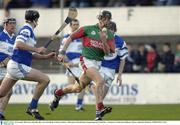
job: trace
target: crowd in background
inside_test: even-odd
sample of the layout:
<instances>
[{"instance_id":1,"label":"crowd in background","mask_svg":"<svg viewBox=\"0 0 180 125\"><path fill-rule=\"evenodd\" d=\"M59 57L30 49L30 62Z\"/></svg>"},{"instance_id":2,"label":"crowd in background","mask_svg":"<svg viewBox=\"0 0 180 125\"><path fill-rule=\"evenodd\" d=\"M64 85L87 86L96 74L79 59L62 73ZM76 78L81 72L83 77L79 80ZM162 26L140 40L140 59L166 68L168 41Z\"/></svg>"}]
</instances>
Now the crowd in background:
<instances>
[{"instance_id":1,"label":"crowd in background","mask_svg":"<svg viewBox=\"0 0 180 125\"><path fill-rule=\"evenodd\" d=\"M177 44L176 48L175 53L172 52L170 43L164 43L161 49L163 49L159 52L158 52L155 44L143 45L145 44L139 44L137 48L134 48L133 44L128 44L129 56L126 60L125 70L123 71L128 72L180 72L180 43Z\"/></svg>"},{"instance_id":2,"label":"crowd in background","mask_svg":"<svg viewBox=\"0 0 180 125\"><path fill-rule=\"evenodd\" d=\"M180 5L180 0L64 0L64 6L67 7L112 7L129 6L167 6L176 5ZM0 0L0 7L3 8L20 8L37 7L41 7L50 8L59 7L61 2L60 1L62 0Z\"/></svg>"}]
</instances>

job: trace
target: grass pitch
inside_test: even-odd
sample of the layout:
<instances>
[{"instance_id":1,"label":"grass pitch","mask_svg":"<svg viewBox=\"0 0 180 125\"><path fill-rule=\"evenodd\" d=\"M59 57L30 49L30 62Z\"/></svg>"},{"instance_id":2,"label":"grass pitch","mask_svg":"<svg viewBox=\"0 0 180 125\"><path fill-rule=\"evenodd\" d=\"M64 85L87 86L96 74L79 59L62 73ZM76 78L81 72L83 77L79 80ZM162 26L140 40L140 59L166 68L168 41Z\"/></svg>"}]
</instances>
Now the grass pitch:
<instances>
[{"instance_id":1,"label":"grass pitch","mask_svg":"<svg viewBox=\"0 0 180 125\"><path fill-rule=\"evenodd\" d=\"M180 104L168 104L166 105L111 105L113 109L111 113L106 115L103 119L104 120L180 120ZM75 111L74 106L75 105L64 105L60 104L58 108L53 112L50 111L48 105L44 104L39 104L39 109L40 113L44 116L46 120L94 120L95 116L95 106L93 105L85 105L85 111L81 112L79 112ZM9 104L5 113L6 115L6 119L9 120L33 120L33 118L25 113L28 105L26 104Z\"/></svg>"}]
</instances>

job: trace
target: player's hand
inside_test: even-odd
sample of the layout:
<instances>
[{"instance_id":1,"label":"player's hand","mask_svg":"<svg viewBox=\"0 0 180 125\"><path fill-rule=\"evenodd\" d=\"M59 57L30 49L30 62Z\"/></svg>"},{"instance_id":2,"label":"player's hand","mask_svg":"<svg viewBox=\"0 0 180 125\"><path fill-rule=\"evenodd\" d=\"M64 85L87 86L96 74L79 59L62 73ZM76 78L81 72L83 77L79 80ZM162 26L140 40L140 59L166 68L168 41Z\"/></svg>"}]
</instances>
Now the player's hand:
<instances>
[{"instance_id":1,"label":"player's hand","mask_svg":"<svg viewBox=\"0 0 180 125\"><path fill-rule=\"evenodd\" d=\"M36 48L36 52L40 54L44 54L45 53L47 49L44 47L38 47L40 48Z\"/></svg>"},{"instance_id":2,"label":"player's hand","mask_svg":"<svg viewBox=\"0 0 180 125\"><path fill-rule=\"evenodd\" d=\"M54 58L55 60L56 56L56 53L54 52L50 52L50 53L46 55L46 59Z\"/></svg>"},{"instance_id":3,"label":"player's hand","mask_svg":"<svg viewBox=\"0 0 180 125\"><path fill-rule=\"evenodd\" d=\"M73 67L75 65L71 62L69 62L65 64L69 67Z\"/></svg>"},{"instance_id":4,"label":"player's hand","mask_svg":"<svg viewBox=\"0 0 180 125\"><path fill-rule=\"evenodd\" d=\"M63 62L65 61L65 55L59 54L57 58L58 61Z\"/></svg>"},{"instance_id":5,"label":"player's hand","mask_svg":"<svg viewBox=\"0 0 180 125\"><path fill-rule=\"evenodd\" d=\"M107 35L105 31L100 31L99 33L100 39L103 43L107 42Z\"/></svg>"},{"instance_id":6,"label":"player's hand","mask_svg":"<svg viewBox=\"0 0 180 125\"><path fill-rule=\"evenodd\" d=\"M120 87L122 84L122 78L121 74L118 74L116 82Z\"/></svg>"}]
</instances>

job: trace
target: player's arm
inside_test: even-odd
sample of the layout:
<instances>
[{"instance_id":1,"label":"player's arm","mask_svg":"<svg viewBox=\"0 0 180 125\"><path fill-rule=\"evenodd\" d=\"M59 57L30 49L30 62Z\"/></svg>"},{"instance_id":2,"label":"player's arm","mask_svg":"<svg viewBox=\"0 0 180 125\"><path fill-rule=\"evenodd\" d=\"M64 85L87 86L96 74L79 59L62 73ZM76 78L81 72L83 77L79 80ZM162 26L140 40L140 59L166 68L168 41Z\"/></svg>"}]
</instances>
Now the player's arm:
<instances>
[{"instance_id":1,"label":"player's arm","mask_svg":"<svg viewBox=\"0 0 180 125\"><path fill-rule=\"evenodd\" d=\"M24 29L22 30L21 30L18 36L17 35L15 42L15 46L14 44L15 48L17 48L23 50L25 50L38 53L43 53L47 50L43 47L38 47L40 48L33 47L29 45L26 44L26 43L30 37L31 34L29 30L28 29Z\"/></svg>"},{"instance_id":2,"label":"player's arm","mask_svg":"<svg viewBox=\"0 0 180 125\"><path fill-rule=\"evenodd\" d=\"M62 62L63 60L64 62L66 51L70 43L75 39L82 38L84 35L84 29L82 26L81 28L71 34L68 38L64 40L64 44L63 45L59 52L58 58L57 59Z\"/></svg>"},{"instance_id":3,"label":"player's arm","mask_svg":"<svg viewBox=\"0 0 180 125\"><path fill-rule=\"evenodd\" d=\"M15 46L15 48L22 49L20 50L25 50L38 53L43 53L47 50L43 47L40 47L38 48L30 46L21 41L16 41Z\"/></svg>"},{"instance_id":4,"label":"player's arm","mask_svg":"<svg viewBox=\"0 0 180 125\"><path fill-rule=\"evenodd\" d=\"M128 55L128 51L125 41L123 45L124 46L121 46L123 47L118 50L118 54L120 58L120 62L118 75L117 78L117 82L119 85L119 87L122 83L122 75L125 65L125 60Z\"/></svg>"},{"instance_id":5,"label":"player's arm","mask_svg":"<svg viewBox=\"0 0 180 125\"><path fill-rule=\"evenodd\" d=\"M115 45L115 41L113 37L111 40L110 38L107 42L108 45L110 49L110 53L115 53L115 47L116 49Z\"/></svg>"},{"instance_id":6,"label":"player's arm","mask_svg":"<svg viewBox=\"0 0 180 125\"><path fill-rule=\"evenodd\" d=\"M41 55L43 54L33 53L32 58L34 59L41 60L55 58L56 57L56 53L54 52L50 52L49 54L43 55L45 54Z\"/></svg>"},{"instance_id":7,"label":"player's arm","mask_svg":"<svg viewBox=\"0 0 180 125\"><path fill-rule=\"evenodd\" d=\"M102 42L103 48L103 50L105 54L109 54L110 52L110 47L108 46L107 39L106 31L102 31L98 33L100 34L99 35Z\"/></svg>"}]
</instances>

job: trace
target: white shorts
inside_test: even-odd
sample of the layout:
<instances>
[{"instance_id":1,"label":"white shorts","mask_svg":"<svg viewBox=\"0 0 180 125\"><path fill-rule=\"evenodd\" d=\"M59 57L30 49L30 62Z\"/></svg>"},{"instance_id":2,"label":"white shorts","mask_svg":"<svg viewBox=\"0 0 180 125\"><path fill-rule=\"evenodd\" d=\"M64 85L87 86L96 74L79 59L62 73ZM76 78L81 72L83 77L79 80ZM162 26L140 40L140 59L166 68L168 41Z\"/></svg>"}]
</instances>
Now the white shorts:
<instances>
[{"instance_id":1,"label":"white shorts","mask_svg":"<svg viewBox=\"0 0 180 125\"><path fill-rule=\"evenodd\" d=\"M101 67L99 71L102 77L104 78L105 84L107 87L110 87L115 77L115 70L114 69L110 69L105 67Z\"/></svg>"},{"instance_id":2,"label":"white shorts","mask_svg":"<svg viewBox=\"0 0 180 125\"><path fill-rule=\"evenodd\" d=\"M80 58L80 69L82 69L85 73L87 69L93 67L97 69L98 71L100 69L101 65L101 61L99 61L88 59L82 56Z\"/></svg>"},{"instance_id":3,"label":"white shorts","mask_svg":"<svg viewBox=\"0 0 180 125\"><path fill-rule=\"evenodd\" d=\"M5 76L7 72L6 67L0 67L0 80L2 80Z\"/></svg>"},{"instance_id":4,"label":"white shorts","mask_svg":"<svg viewBox=\"0 0 180 125\"><path fill-rule=\"evenodd\" d=\"M24 78L25 78L28 73L29 73L32 68L23 64L18 63L12 60L11 59L8 63L7 68L7 73L6 77L13 78L11 79L18 80Z\"/></svg>"}]
</instances>

